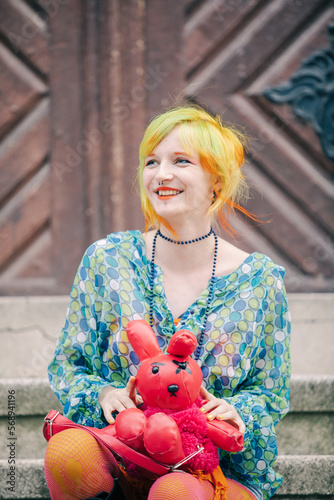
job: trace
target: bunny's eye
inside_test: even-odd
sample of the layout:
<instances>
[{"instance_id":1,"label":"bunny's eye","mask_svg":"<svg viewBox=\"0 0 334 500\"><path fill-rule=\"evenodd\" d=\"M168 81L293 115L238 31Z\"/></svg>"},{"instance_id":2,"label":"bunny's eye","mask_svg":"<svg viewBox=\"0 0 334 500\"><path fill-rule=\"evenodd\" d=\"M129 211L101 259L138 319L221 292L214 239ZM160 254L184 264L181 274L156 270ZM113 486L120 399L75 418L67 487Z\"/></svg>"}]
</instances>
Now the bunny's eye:
<instances>
[{"instance_id":1,"label":"bunny's eye","mask_svg":"<svg viewBox=\"0 0 334 500\"><path fill-rule=\"evenodd\" d=\"M164 367L165 363L159 362L154 362L154 365L152 362L152 372L150 373L157 374L159 371L159 365Z\"/></svg>"}]
</instances>

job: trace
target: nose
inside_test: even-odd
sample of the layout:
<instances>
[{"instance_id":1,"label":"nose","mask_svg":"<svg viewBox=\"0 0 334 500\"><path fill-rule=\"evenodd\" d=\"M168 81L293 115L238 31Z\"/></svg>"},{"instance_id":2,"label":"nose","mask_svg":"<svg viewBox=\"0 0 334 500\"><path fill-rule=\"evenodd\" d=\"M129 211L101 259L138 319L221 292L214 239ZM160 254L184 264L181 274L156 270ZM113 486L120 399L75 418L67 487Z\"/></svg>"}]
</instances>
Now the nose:
<instances>
[{"instance_id":1,"label":"nose","mask_svg":"<svg viewBox=\"0 0 334 500\"><path fill-rule=\"evenodd\" d=\"M172 180L173 176L173 174L167 161L162 161L159 166L159 168L156 174L156 178L158 182L158 183L169 180Z\"/></svg>"},{"instance_id":2,"label":"nose","mask_svg":"<svg viewBox=\"0 0 334 500\"><path fill-rule=\"evenodd\" d=\"M176 393L179 389L179 386L176 384L172 384L168 386L168 390L171 394L171 398L172 396L176 397Z\"/></svg>"}]
</instances>

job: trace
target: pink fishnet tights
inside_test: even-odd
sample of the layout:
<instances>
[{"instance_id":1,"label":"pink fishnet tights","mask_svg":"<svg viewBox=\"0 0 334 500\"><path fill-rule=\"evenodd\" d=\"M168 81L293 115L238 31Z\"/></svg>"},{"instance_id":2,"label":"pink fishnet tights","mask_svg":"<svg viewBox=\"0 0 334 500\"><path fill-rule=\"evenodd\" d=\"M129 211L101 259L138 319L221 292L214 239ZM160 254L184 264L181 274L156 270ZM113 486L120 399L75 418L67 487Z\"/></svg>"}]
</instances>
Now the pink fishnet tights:
<instances>
[{"instance_id":1,"label":"pink fishnet tights","mask_svg":"<svg viewBox=\"0 0 334 500\"><path fill-rule=\"evenodd\" d=\"M201 481L190 474L178 473L173 473L161 477L155 481L150 490L148 500L212 500L214 497L214 492L212 484L208 481ZM245 487L233 480L227 479L228 486L227 493L228 500L256 500L252 493Z\"/></svg>"},{"instance_id":2,"label":"pink fishnet tights","mask_svg":"<svg viewBox=\"0 0 334 500\"><path fill-rule=\"evenodd\" d=\"M95 439L89 433L84 430L78 429L69 429L59 433L52 437L48 444L45 457L45 476L52 500L84 500L103 491L109 492L113 489L114 481L111 475L112 471L117 475L117 464L111 453L101 447Z\"/></svg>"},{"instance_id":3,"label":"pink fishnet tights","mask_svg":"<svg viewBox=\"0 0 334 500\"><path fill-rule=\"evenodd\" d=\"M180 472L176 472L161 477L155 481L151 488L148 496L148 500L195 500L212 500L214 496L214 490L212 484L207 481L199 481L199 479L189 474Z\"/></svg>"},{"instance_id":4,"label":"pink fishnet tights","mask_svg":"<svg viewBox=\"0 0 334 500\"><path fill-rule=\"evenodd\" d=\"M45 457L45 476L52 500L84 500L94 496L103 491L110 492L114 484L113 475L118 477L118 466L112 454L101 446L88 432L80 429L69 429L59 433L52 437L48 444ZM213 485L207 481L201 481L190 474L176 472L161 477L155 481L150 490L148 500L212 500L214 496ZM228 487L227 494L228 500L256 500L254 496L244 487L235 481L227 478Z\"/></svg>"}]
</instances>

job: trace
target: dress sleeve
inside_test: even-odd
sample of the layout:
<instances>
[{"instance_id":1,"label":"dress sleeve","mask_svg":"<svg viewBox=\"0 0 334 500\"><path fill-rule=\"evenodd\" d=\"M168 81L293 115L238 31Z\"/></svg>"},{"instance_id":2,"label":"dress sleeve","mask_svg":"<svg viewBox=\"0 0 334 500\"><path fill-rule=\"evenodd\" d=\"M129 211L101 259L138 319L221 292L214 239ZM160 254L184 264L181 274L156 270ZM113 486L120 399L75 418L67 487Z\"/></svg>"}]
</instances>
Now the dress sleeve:
<instances>
[{"instance_id":1,"label":"dress sleeve","mask_svg":"<svg viewBox=\"0 0 334 500\"><path fill-rule=\"evenodd\" d=\"M270 498L282 482L281 476L273 471L272 467L277 457L277 446L275 426L279 421L289 411L290 381L291 370L290 361L290 337L291 325L285 290L282 278L278 271L270 274L266 277L266 294L262 301L262 308L258 309L257 318L253 325L254 339L256 339L256 348L253 352L253 357L248 375L240 384L233 395L224 399L236 408L246 426L244 438L245 444L243 451L235 454L231 454L221 451L222 461L222 467L233 471L234 476L247 483L259 487L263 493L263 499Z\"/></svg>"},{"instance_id":2,"label":"dress sleeve","mask_svg":"<svg viewBox=\"0 0 334 500\"><path fill-rule=\"evenodd\" d=\"M98 403L98 397L101 390L106 386L125 387L121 382L112 382L106 378L108 374L107 361L108 339L110 332L105 323L101 321L101 313L106 304L104 300L106 280L103 248L97 248L93 245L86 250L78 269L70 294L70 301L64 326L58 340L54 356L49 365L48 372L51 387L64 406L64 414L74 422L87 426L104 427L107 423L103 416L102 410Z\"/></svg>"}]
</instances>

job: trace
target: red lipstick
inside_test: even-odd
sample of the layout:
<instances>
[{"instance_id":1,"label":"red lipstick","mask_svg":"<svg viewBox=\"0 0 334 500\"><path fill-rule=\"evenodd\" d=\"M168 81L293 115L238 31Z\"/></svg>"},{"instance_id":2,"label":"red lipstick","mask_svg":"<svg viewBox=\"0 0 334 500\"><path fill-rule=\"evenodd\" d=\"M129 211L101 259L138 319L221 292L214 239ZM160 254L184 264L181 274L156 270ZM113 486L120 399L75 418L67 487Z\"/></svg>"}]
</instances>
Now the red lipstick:
<instances>
[{"instance_id":1,"label":"red lipstick","mask_svg":"<svg viewBox=\"0 0 334 500\"><path fill-rule=\"evenodd\" d=\"M158 196L159 199L163 200L167 200L178 195L178 194L182 193L182 191L177 189L166 186L159 186L155 191ZM162 192L164 192L167 194L158 194Z\"/></svg>"}]
</instances>

